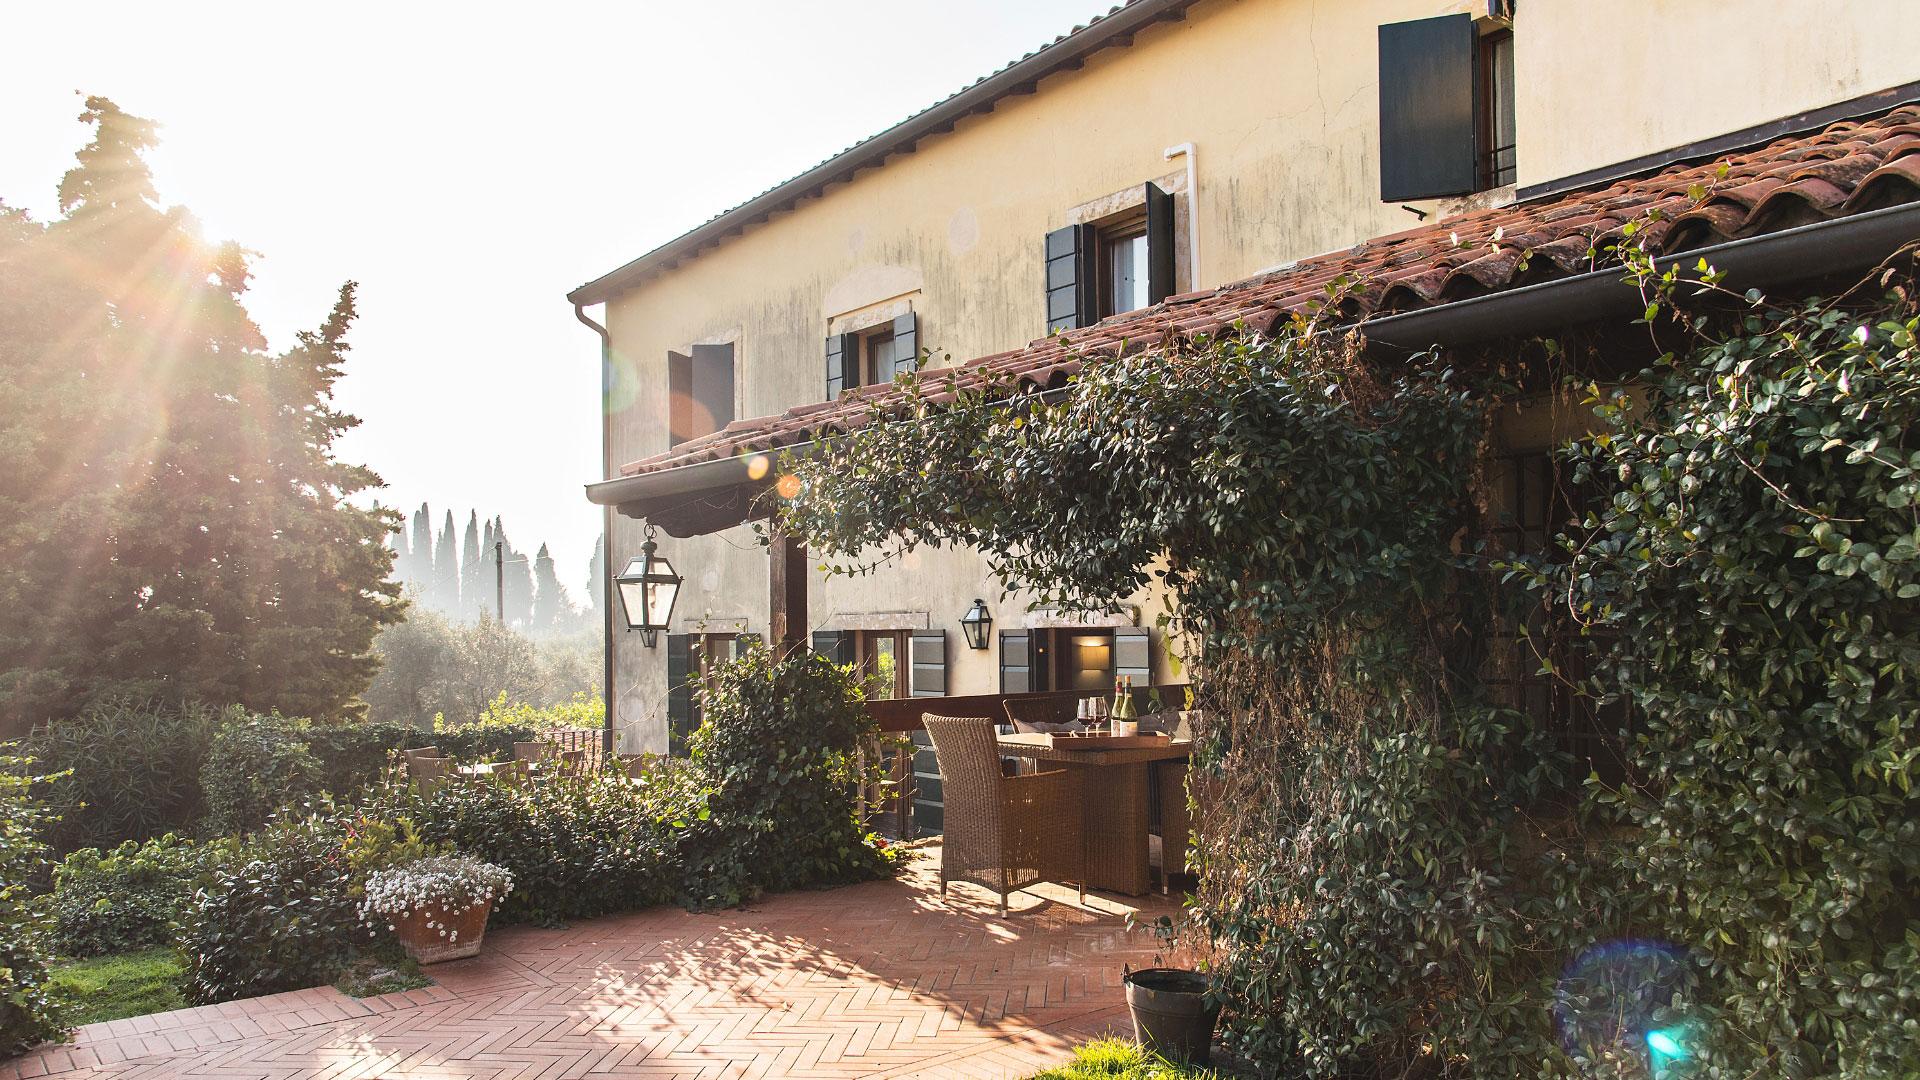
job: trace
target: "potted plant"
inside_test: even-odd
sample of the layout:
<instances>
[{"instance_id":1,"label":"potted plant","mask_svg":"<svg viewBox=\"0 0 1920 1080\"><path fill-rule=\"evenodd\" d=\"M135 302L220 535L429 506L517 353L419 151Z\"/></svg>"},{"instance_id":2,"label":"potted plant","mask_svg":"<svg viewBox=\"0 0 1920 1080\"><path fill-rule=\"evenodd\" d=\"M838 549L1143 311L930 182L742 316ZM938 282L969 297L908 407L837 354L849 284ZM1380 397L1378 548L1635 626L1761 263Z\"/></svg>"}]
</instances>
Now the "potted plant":
<instances>
[{"instance_id":1,"label":"potted plant","mask_svg":"<svg viewBox=\"0 0 1920 1080\"><path fill-rule=\"evenodd\" d=\"M479 952L493 902L512 891L512 876L504 867L463 856L435 856L408 861L373 873L367 880L362 908L369 921L384 918L410 957L423 965L474 956Z\"/></svg>"},{"instance_id":2,"label":"potted plant","mask_svg":"<svg viewBox=\"0 0 1920 1080\"><path fill-rule=\"evenodd\" d=\"M1203 1066L1210 1060L1211 1042L1221 1006L1211 995L1212 980L1204 971L1158 966L1139 970L1124 968L1123 981L1126 1001L1135 1031L1136 1041L1149 1050L1180 1062ZM1179 931L1172 920L1163 914L1151 927L1165 949L1170 950Z\"/></svg>"}]
</instances>

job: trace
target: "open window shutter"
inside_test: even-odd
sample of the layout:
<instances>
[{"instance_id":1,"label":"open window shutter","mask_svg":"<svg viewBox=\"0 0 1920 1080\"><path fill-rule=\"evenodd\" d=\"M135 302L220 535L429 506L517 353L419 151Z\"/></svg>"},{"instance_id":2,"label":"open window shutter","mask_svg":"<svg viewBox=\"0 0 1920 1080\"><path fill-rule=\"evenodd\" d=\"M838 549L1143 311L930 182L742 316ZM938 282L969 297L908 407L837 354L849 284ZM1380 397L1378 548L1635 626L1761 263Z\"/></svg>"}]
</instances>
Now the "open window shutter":
<instances>
[{"instance_id":1,"label":"open window shutter","mask_svg":"<svg viewBox=\"0 0 1920 1080\"><path fill-rule=\"evenodd\" d=\"M1175 206L1173 197L1151 182L1145 185L1145 202L1147 215L1148 303L1155 304L1175 293Z\"/></svg>"},{"instance_id":2,"label":"open window shutter","mask_svg":"<svg viewBox=\"0 0 1920 1080\"><path fill-rule=\"evenodd\" d=\"M1026 630L1001 631L999 635L1000 689L1001 694L1029 693L1033 690L1032 670L1033 658L1031 632Z\"/></svg>"},{"instance_id":3,"label":"open window shutter","mask_svg":"<svg viewBox=\"0 0 1920 1080\"><path fill-rule=\"evenodd\" d=\"M677 445L692 437L692 360L690 356L670 351L667 355L669 400L669 425L670 445Z\"/></svg>"},{"instance_id":4,"label":"open window shutter","mask_svg":"<svg viewBox=\"0 0 1920 1080\"><path fill-rule=\"evenodd\" d=\"M812 650L837 665L847 664L854 661L853 648L854 643L852 635L836 630L817 630L812 633L811 640Z\"/></svg>"},{"instance_id":5,"label":"open window shutter","mask_svg":"<svg viewBox=\"0 0 1920 1080\"><path fill-rule=\"evenodd\" d=\"M910 311L895 318L892 322L894 357L894 374L911 373L918 369L919 359L919 345L917 337L917 314Z\"/></svg>"},{"instance_id":6,"label":"open window shutter","mask_svg":"<svg viewBox=\"0 0 1920 1080\"><path fill-rule=\"evenodd\" d=\"M1118 677L1131 677L1136 685L1143 688L1152 684L1152 669L1151 628L1121 627L1113 630L1113 676Z\"/></svg>"},{"instance_id":7,"label":"open window shutter","mask_svg":"<svg viewBox=\"0 0 1920 1080\"><path fill-rule=\"evenodd\" d=\"M1094 269L1095 234L1092 226L1080 223L1048 233L1045 244L1046 264L1046 304L1048 333L1090 325L1098 320L1095 302L1096 275Z\"/></svg>"},{"instance_id":8,"label":"open window shutter","mask_svg":"<svg viewBox=\"0 0 1920 1080\"><path fill-rule=\"evenodd\" d=\"M667 654L667 717L670 755L686 756L686 737L694 729L692 679L694 666L691 634L668 634L666 638Z\"/></svg>"},{"instance_id":9,"label":"open window shutter","mask_svg":"<svg viewBox=\"0 0 1920 1080\"><path fill-rule=\"evenodd\" d=\"M734 420L734 346L728 344L692 345L692 396L694 407L693 419L696 426L693 437L721 430Z\"/></svg>"},{"instance_id":10,"label":"open window shutter","mask_svg":"<svg viewBox=\"0 0 1920 1080\"><path fill-rule=\"evenodd\" d=\"M836 400L844 390L858 386L860 382L859 340L856 334L842 334L826 337L826 401Z\"/></svg>"},{"instance_id":11,"label":"open window shutter","mask_svg":"<svg viewBox=\"0 0 1920 1080\"><path fill-rule=\"evenodd\" d=\"M914 697L946 696L947 689L946 630L913 631L910 638L909 696Z\"/></svg>"},{"instance_id":12,"label":"open window shutter","mask_svg":"<svg viewBox=\"0 0 1920 1080\"><path fill-rule=\"evenodd\" d=\"M1471 15L1458 14L1379 26L1378 32L1382 201L1392 202L1471 193L1477 187L1475 93L1477 36Z\"/></svg>"}]
</instances>

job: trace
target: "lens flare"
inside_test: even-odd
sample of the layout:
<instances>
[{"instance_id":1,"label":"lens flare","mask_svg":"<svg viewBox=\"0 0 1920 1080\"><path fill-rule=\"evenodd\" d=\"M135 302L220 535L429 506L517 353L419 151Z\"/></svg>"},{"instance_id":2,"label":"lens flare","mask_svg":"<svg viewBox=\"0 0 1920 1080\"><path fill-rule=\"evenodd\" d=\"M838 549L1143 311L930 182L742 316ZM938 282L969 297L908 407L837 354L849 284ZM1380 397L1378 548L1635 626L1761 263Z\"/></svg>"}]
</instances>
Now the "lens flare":
<instances>
[{"instance_id":1,"label":"lens flare","mask_svg":"<svg viewBox=\"0 0 1920 1080\"><path fill-rule=\"evenodd\" d=\"M1693 1041L1690 1024L1682 1017L1675 1023L1675 1010L1685 999L1693 973L1681 949L1664 943L1644 941L1618 941L1599 944L1582 951L1566 969L1555 989L1554 1019L1563 1044L1571 1055L1593 1061L1637 1057L1648 1065L1657 1079L1666 1064L1687 1060Z\"/></svg>"},{"instance_id":2,"label":"lens flare","mask_svg":"<svg viewBox=\"0 0 1920 1080\"><path fill-rule=\"evenodd\" d=\"M771 469L771 459L765 454L754 454L748 459L746 467L749 479L756 481L766 478Z\"/></svg>"},{"instance_id":3,"label":"lens flare","mask_svg":"<svg viewBox=\"0 0 1920 1080\"><path fill-rule=\"evenodd\" d=\"M782 475L776 482L775 489L781 498L791 500L800 493L801 483L798 477L790 473Z\"/></svg>"}]
</instances>

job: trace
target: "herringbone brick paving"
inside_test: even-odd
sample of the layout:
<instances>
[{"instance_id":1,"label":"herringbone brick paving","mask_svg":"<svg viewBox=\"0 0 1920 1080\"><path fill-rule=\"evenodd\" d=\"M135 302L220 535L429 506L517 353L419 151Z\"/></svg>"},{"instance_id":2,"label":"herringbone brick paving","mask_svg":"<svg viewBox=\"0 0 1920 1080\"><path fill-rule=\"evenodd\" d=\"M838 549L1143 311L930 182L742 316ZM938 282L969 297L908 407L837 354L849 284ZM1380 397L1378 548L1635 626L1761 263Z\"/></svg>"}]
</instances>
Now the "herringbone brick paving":
<instances>
[{"instance_id":1,"label":"herringbone brick paving","mask_svg":"<svg viewBox=\"0 0 1920 1080\"><path fill-rule=\"evenodd\" d=\"M1151 961L1153 937L1124 923L1133 902L1091 894L1081 907L1070 889L1051 887L1015 896L1011 917L999 919L991 895L963 884L942 900L931 860L923 857L896 881L771 897L750 908L704 915L663 908L551 930L512 928L492 932L482 957L432 967L435 987L359 1000L322 988L86 1026L73 1041L0 1064L0 1080L199 1077L330 1080L407 1076L473 1080L598 1078L1017 1077L1064 1059L1074 1043L1127 1026L1120 985L1123 964ZM1148 915L1172 909L1166 900L1149 900Z\"/></svg>"}]
</instances>

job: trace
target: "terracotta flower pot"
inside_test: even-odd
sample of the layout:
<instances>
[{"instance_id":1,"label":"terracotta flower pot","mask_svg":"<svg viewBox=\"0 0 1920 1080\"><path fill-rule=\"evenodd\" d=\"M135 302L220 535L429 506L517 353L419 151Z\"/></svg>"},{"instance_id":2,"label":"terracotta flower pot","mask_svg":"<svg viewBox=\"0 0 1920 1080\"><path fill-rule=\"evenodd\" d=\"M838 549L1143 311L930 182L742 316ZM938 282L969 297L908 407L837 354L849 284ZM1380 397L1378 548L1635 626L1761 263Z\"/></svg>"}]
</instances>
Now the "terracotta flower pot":
<instances>
[{"instance_id":1,"label":"terracotta flower pot","mask_svg":"<svg viewBox=\"0 0 1920 1080\"><path fill-rule=\"evenodd\" d=\"M422 965L476 956L480 951L491 907L490 900L467 907L464 911L451 913L442 905L425 906L393 918L392 923L398 939L409 956Z\"/></svg>"}]
</instances>

